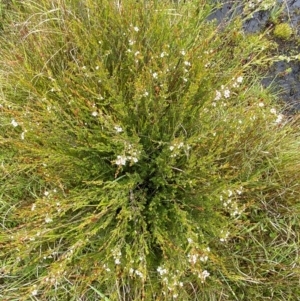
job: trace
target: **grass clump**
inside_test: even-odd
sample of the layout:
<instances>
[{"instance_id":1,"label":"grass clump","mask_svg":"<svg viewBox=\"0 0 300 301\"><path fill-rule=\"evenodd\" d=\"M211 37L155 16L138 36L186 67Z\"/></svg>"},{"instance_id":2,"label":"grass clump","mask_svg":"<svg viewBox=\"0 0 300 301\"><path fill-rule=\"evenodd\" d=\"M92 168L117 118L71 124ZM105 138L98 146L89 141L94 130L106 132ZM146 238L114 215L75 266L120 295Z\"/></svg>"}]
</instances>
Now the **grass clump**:
<instances>
[{"instance_id":1,"label":"grass clump","mask_svg":"<svg viewBox=\"0 0 300 301\"><path fill-rule=\"evenodd\" d=\"M299 270L296 256L299 246L299 137L296 124L288 122L270 93L260 86L256 73L269 59L266 51L272 46L263 35L243 35L239 19L224 28L206 20L213 8L204 1L191 1L184 5L174 5L166 1L139 3L129 0L121 4L106 0L65 1L14 1L1 34L0 66L1 108L1 242L1 297L8 300L94 300L101 297L107 300L250 300L258 299L289 300L298 295Z\"/></svg>"}]
</instances>

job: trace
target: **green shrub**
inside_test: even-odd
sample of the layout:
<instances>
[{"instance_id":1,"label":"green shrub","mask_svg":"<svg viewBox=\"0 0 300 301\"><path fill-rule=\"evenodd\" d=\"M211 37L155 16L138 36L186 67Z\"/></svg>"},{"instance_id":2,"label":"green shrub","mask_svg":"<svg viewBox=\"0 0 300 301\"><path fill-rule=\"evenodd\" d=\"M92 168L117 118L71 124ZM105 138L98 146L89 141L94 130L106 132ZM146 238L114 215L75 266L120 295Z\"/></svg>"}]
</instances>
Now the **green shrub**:
<instances>
[{"instance_id":1,"label":"green shrub","mask_svg":"<svg viewBox=\"0 0 300 301\"><path fill-rule=\"evenodd\" d=\"M0 195L1 239L0 259L1 263L0 296L6 300L161 300L271 300L293 300L299 295L297 257L299 245L299 184L299 139L296 123L288 122L270 92L260 87L257 73L269 60L266 52L272 45L261 35L243 35L239 19L224 28L206 20L212 9L205 1L191 1L184 5L172 5L168 1L150 2L124 1L120 7L110 0L46 1L15 1L2 36L0 53L1 117L0 157L2 174Z\"/></svg>"}]
</instances>

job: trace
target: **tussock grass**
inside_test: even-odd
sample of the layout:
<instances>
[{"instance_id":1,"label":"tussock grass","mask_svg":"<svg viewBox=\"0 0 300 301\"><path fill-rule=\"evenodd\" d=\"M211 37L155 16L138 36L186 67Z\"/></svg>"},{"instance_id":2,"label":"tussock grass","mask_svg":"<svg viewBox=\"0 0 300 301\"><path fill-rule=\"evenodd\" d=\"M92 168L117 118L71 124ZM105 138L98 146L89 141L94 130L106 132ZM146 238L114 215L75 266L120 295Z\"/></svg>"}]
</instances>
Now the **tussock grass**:
<instances>
[{"instance_id":1,"label":"tussock grass","mask_svg":"<svg viewBox=\"0 0 300 301\"><path fill-rule=\"evenodd\" d=\"M1 108L0 148L1 170L0 200L1 242L0 257L1 261L0 296L6 300L294 300L299 294L299 145L298 122L287 120L271 92L259 85L260 71L269 64L268 50L274 45L262 35L245 35L241 28L241 20L236 19L225 27L206 20L213 8L205 1L191 1L183 5L160 1L138 2L129 0L118 6L116 2L104 0L64 1L14 1L6 15L1 34L0 66Z\"/></svg>"}]
</instances>

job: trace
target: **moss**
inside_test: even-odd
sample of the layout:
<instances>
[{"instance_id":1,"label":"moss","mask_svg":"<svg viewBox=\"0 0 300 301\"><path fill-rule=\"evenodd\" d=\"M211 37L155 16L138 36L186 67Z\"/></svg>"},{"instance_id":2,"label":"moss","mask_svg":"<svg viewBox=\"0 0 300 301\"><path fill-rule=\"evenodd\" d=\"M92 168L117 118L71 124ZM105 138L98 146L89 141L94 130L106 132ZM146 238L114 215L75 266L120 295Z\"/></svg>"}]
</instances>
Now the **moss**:
<instances>
[{"instance_id":1,"label":"moss","mask_svg":"<svg viewBox=\"0 0 300 301\"><path fill-rule=\"evenodd\" d=\"M275 37L276 37L280 39L286 40L290 39L291 36L293 31L292 30L291 26L287 23L282 23L277 25L276 25L273 33Z\"/></svg>"}]
</instances>

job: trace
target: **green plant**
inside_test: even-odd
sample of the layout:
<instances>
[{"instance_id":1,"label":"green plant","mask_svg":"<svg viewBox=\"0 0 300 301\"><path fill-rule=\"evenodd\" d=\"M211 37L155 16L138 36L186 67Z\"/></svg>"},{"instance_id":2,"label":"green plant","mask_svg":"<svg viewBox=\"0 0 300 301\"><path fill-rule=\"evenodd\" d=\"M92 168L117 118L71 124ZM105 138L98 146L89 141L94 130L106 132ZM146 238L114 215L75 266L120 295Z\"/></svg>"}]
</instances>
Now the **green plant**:
<instances>
[{"instance_id":1,"label":"green plant","mask_svg":"<svg viewBox=\"0 0 300 301\"><path fill-rule=\"evenodd\" d=\"M292 28L291 27L288 23L282 23L277 25L276 25L273 32L274 36L280 39L287 40L289 40L293 32Z\"/></svg>"},{"instance_id":2,"label":"green plant","mask_svg":"<svg viewBox=\"0 0 300 301\"><path fill-rule=\"evenodd\" d=\"M298 272L295 256L299 246L297 232L299 228L299 137L296 125L287 122L271 93L260 86L258 72L269 61L267 50L272 46L263 35L242 35L241 20L235 20L224 29L206 20L213 8L204 1L190 1L184 5L173 5L167 1L139 2L128 0L119 5L109 0L45 1L16 1L6 20L13 20L5 26L0 49L1 117L0 153L2 174L1 181L1 240L0 259L2 266L1 298L12 300L95 300L100 297L109 300L249 300L267 298L282 300L298 296Z\"/></svg>"}]
</instances>

